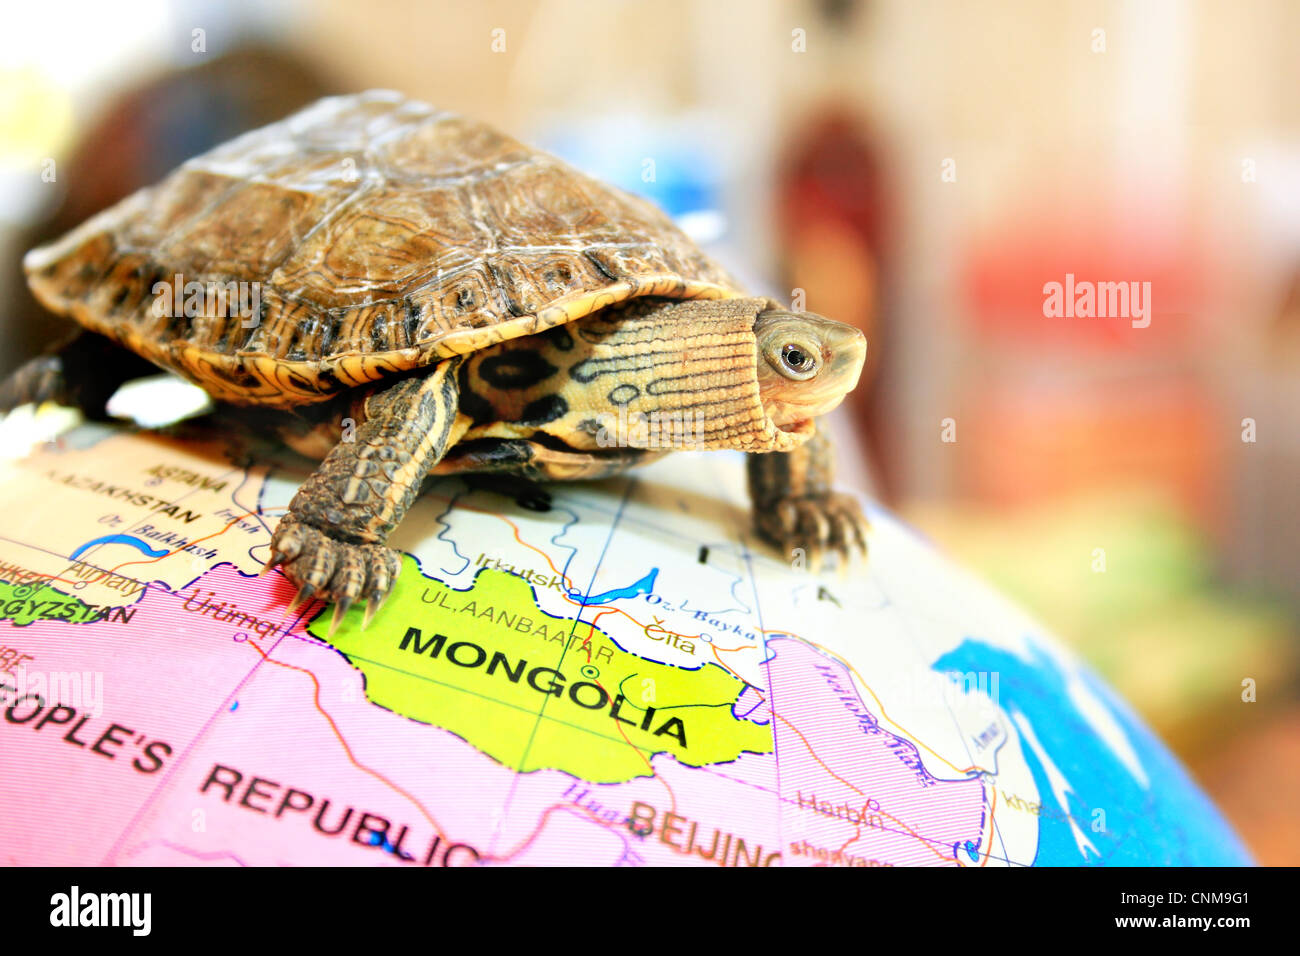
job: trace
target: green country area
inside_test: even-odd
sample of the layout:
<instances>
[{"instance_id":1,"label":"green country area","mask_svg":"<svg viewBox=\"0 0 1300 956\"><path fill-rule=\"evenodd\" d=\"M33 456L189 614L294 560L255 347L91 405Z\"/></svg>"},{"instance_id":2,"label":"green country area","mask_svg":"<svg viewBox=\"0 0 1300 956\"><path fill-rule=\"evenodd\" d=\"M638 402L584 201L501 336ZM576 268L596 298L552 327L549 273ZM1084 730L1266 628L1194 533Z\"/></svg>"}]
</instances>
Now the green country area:
<instances>
[{"instance_id":1,"label":"green country area","mask_svg":"<svg viewBox=\"0 0 1300 956\"><path fill-rule=\"evenodd\" d=\"M688 766L734 761L742 752L773 752L772 728L733 716L733 705L747 685L715 663L687 669L649 661L619 648L605 633L587 623L552 615L539 608L532 588L522 577L495 569L481 569L469 590L456 590L423 574L410 556L382 612L363 634L361 607L349 609L333 638L328 638L330 608L314 618L308 632L338 648L365 675L367 698L389 710L450 731L518 772L555 768L597 784L653 775L649 757L666 752Z\"/></svg>"},{"instance_id":2,"label":"green country area","mask_svg":"<svg viewBox=\"0 0 1300 956\"><path fill-rule=\"evenodd\" d=\"M0 579L0 620L10 620L17 626L26 626L41 620L62 621L73 623L86 623L101 619L107 615L107 609L91 606L40 581L14 584Z\"/></svg>"}]
</instances>

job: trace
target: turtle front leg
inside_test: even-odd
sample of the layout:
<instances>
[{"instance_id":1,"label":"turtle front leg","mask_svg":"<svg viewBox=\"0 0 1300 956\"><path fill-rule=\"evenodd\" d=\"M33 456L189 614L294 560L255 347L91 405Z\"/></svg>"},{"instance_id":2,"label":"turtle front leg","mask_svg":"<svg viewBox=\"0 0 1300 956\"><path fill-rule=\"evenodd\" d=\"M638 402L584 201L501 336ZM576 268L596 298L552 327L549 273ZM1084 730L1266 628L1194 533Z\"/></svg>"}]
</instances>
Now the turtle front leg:
<instances>
[{"instance_id":1,"label":"turtle front leg","mask_svg":"<svg viewBox=\"0 0 1300 956\"><path fill-rule=\"evenodd\" d=\"M357 427L351 441L340 441L298 491L272 537L271 555L262 572L278 565L300 589L290 609L315 596L336 603L331 632L355 601L366 600L365 627L393 588L400 569L399 555L384 543L418 495L423 479L464 430L465 420L458 421L457 371L462 361L458 356L430 368L426 376L407 378L371 395L365 402L365 419Z\"/></svg>"},{"instance_id":2,"label":"turtle front leg","mask_svg":"<svg viewBox=\"0 0 1300 956\"><path fill-rule=\"evenodd\" d=\"M791 452L752 453L747 456L748 479L755 529L761 538L779 547L787 558L804 556L816 570L829 550L837 553L843 566L847 565L852 551L866 555L868 522L856 498L833 490L834 450L820 428L809 440Z\"/></svg>"}]
</instances>

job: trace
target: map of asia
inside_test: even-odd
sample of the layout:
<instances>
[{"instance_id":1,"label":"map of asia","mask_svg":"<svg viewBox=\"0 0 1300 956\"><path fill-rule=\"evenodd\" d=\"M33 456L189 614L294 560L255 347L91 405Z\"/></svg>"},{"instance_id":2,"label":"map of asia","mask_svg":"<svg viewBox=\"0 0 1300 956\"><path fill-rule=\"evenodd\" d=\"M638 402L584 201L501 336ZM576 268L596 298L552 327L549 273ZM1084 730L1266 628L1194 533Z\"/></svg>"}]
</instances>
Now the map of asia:
<instances>
[{"instance_id":1,"label":"map of asia","mask_svg":"<svg viewBox=\"0 0 1300 956\"><path fill-rule=\"evenodd\" d=\"M0 429L0 748L0 854L6 864L461 866L465 865L958 866L1246 863L1245 851L1172 756L1107 688L1036 624L958 570L889 514L872 507L871 559L845 575L806 571L752 540L739 455L676 455L622 479L553 488L550 509L537 511L451 478L433 484L392 538L405 563L394 593L364 632L357 606L330 635L331 608L317 601L287 614L294 589L277 571L259 577L274 526L309 467L306 460L251 452L244 441L189 429L169 435L75 422L63 410L19 410Z\"/></svg>"}]
</instances>

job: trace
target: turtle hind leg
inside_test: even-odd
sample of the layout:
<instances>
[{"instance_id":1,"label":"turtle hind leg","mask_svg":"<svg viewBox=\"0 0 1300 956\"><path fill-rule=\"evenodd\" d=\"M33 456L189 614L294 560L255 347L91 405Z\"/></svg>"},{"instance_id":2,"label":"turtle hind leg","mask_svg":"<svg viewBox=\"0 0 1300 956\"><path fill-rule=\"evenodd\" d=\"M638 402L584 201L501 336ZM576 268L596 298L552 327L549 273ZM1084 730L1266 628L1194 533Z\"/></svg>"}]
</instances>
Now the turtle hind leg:
<instances>
[{"instance_id":1,"label":"turtle hind leg","mask_svg":"<svg viewBox=\"0 0 1300 956\"><path fill-rule=\"evenodd\" d=\"M66 385L63 379L61 364L57 356L48 354L29 360L8 376L0 386L0 414L5 414L24 404L39 404L46 401L53 401L59 404L69 404Z\"/></svg>"},{"instance_id":2,"label":"turtle hind leg","mask_svg":"<svg viewBox=\"0 0 1300 956\"><path fill-rule=\"evenodd\" d=\"M428 472L463 433L469 421L459 414L456 372L463 359L456 357L437 364L423 377L408 377L370 395L365 401L365 418L348 440L339 441L298 491L273 535L265 571L277 565L300 588L291 608L316 596L336 603L330 634L355 602L366 601L365 626L392 590L401 568L398 553L385 546L386 539L415 499Z\"/></svg>"},{"instance_id":3,"label":"turtle hind leg","mask_svg":"<svg viewBox=\"0 0 1300 956\"><path fill-rule=\"evenodd\" d=\"M0 414L8 413L20 405L49 401L78 409L90 420L103 420L107 418L106 404L121 385L132 379L159 372L158 368L134 353L103 336L86 331L78 331L46 353L25 363L0 384Z\"/></svg>"},{"instance_id":4,"label":"turtle hind leg","mask_svg":"<svg viewBox=\"0 0 1300 956\"><path fill-rule=\"evenodd\" d=\"M826 555L833 552L839 556L841 568L846 568L853 551L865 555L867 550L866 535L869 525L856 498L833 490L833 449L820 429L809 440L790 452L753 453L747 456L747 469L755 529L760 537L781 549L786 558L807 559L810 568L818 569Z\"/></svg>"}]
</instances>

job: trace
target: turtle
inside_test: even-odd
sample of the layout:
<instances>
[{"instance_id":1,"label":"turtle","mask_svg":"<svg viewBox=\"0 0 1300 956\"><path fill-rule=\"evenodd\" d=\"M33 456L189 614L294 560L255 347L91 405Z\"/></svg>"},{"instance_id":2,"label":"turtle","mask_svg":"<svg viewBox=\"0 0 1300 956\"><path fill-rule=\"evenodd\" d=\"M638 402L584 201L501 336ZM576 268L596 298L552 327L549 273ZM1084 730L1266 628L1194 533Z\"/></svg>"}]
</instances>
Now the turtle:
<instances>
[{"instance_id":1,"label":"turtle","mask_svg":"<svg viewBox=\"0 0 1300 956\"><path fill-rule=\"evenodd\" d=\"M385 541L431 476L468 472L530 482L602 478L682 448L744 450L755 532L767 543L812 559L865 557L868 526L856 497L833 490L830 442L815 422L857 385L867 340L856 328L746 292L655 206L480 122L386 90L327 98L206 152L23 259L29 286L43 306L78 323L72 338L20 368L0 387L0 412L29 401L58 400L101 418L116 387L157 367L179 374L321 464L300 487L272 535L265 571L278 567L299 588L291 609L314 596L335 603L334 624L360 601L367 625L397 581L401 561Z\"/></svg>"}]
</instances>

